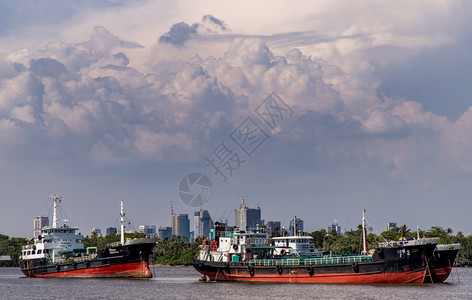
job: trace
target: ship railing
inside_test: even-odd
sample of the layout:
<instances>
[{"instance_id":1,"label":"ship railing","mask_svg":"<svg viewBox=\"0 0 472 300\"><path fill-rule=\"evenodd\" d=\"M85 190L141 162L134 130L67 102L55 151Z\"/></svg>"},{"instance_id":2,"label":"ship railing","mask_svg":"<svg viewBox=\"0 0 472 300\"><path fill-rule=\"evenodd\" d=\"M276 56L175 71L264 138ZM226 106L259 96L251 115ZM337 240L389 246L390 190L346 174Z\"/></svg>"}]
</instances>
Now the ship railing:
<instances>
[{"instance_id":1,"label":"ship railing","mask_svg":"<svg viewBox=\"0 0 472 300\"><path fill-rule=\"evenodd\" d=\"M415 239L411 238L407 239L404 238L400 240L396 241L389 241L378 243L379 247L384 248L393 247L414 246L419 245L436 244L439 242L439 238L435 237L431 238L425 238Z\"/></svg>"},{"instance_id":2,"label":"ship railing","mask_svg":"<svg viewBox=\"0 0 472 300\"><path fill-rule=\"evenodd\" d=\"M54 262L59 264L66 263L81 262L89 260L93 260L93 259L97 258L98 255L96 254L91 254L91 255L80 257L69 258L63 259L56 259ZM48 262L53 262L52 258L48 258Z\"/></svg>"},{"instance_id":3,"label":"ship railing","mask_svg":"<svg viewBox=\"0 0 472 300\"><path fill-rule=\"evenodd\" d=\"M337 264L342 264L365 262L371 261L371 256L365 255L357 255L355 256L340 256L332 257L312 258L308 258L303 260L303 264L306 265L316 265Z\"/></svg>"},{"instance_id":4,"label":"ship railing","mask_svg":"<svg viewBox=\"0 0 472 300\"><path fill-rule=\"evenodd\" d=\"M462 246L458 243L455 243L451 244L445 244L437 245L435 250L459 250L461 247Z\"/></svg>"},{"instance_id":5,"label":"ship railing","mask_svg":"<svg viewBox=\"0 0 472 300\"><path fill-rule=\"evenodd\" d=\"M252 266L275 266L279 265L284 266L297 266L301 264L299 259L254 259L247 261L246 264Z\"/></svg>"},{"instance_id":6,"label":"ship railing","mask_svg":"<svg viewBox=\"0 0 472 300\"><path fill-rule=\"evenodd\" d=\"M290 259L253 259L245 262L246 265L255 266L288 266L311 265L320 265L343 264L347 264L367 262L371 261L372 257L368 255L355 255L351 256L340 256L330 257L308 258L302 259L298 258Z\"/></svg>"},{"instance_id":7,"label":"ship railing","mask_svg":"<svg viewBox=\"0 0 472 300\"><path fill-rule=\"evenodd\" d=\"M408 241L388 241L386 242L382 242L377 245L382 248L388 248L402 246L406 244L407 244Z\"/></svg>"}]
</instances>

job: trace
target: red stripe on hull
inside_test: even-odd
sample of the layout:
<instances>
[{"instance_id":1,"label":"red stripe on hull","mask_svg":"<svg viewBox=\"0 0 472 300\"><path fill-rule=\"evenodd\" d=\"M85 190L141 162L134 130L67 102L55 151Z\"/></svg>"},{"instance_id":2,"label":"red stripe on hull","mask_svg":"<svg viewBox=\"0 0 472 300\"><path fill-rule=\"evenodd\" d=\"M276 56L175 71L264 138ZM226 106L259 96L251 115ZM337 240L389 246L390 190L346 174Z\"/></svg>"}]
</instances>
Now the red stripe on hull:
<instances>
[{"instance_id":1,"label":"red stripe on hull","mask_svg":"<svg viewBox=\"0 0 472 300\"><path fill-rule=\"evenodd\" d=\"M60 277L67 278L151 278L152 274L150 270L147 262L135 262L133 263L129 263L105 266L103 267L94 267L83 269L55 272L56 273L40 274L35 274L30 271L28 275L32 277L51 278L56 278Z\"/></svg>"},{"instance_id":2,"label":"red stripe on hull","mask_svg":"<svg viewBox=\"0 0 472 300\"><path fill-rule=\"evenodd\" d=\"M251 276L246 274L236 275L238 274L226 274L203 271L198 271L213 280L231 281L252 282L285 283L308 283L331 284L407 284L419 284L423 283L425 275L425 271L423 270L411 272L395 273L364 274L354 273L344 274L346 273L336 274L316 274L312 276L308 274L285 274L281 275L275 274L268 274Z\"/></svg>"},{"instance_id":3,"label":"red stripe on hull","mask_svg":"<svg viewBox=\"0 0 472 300\"><path fill-rule=\"evenodd\" d=\"M436 268L432 270L431 275L433 279L433 282L444 282L448 277L452 269L452 267L445 267L441 268Z\"/></svg>"}]
</instances>

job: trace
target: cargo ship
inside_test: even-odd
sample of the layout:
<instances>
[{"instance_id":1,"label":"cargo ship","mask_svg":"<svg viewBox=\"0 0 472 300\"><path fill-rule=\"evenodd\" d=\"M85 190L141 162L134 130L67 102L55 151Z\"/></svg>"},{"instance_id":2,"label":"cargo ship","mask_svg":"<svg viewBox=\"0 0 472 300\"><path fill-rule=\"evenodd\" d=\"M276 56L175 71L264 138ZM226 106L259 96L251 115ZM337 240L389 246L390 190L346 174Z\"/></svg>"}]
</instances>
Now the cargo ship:
<instances>
[{"instance_id":1,"label":"cargo ship","mask_svg":"<svg viewBox=\"0 0 472 300\"><path fill-rule=\"evenodd\" d=\"M53 222L51 226L43 227L39 236L35 239L33 244L24 247L19 261L21 270L26 277L55 278L59 277L72 278L151 278L152 274L149 267L149 258L156 243L156 239L142 239L124 240L124 214L123 199L121 203L121 240L102 249L91 247L85 248L83 242L83 236L77 232L80 228L66 224L67 220L60 224L58 218L58 207L62 200L59 196L53 194Z\"/></svg>"},{"instance_id":2,"label":"cargo ship","mask_svg":"<svg viewBox=\"0 0 472 300\"><path fill-rule=\"evenodd\" d=\"M425 282L430 283L440 283L445 281L449 276L451 272L456 257L460 248L460 244L455 243L453 244L438 244L435 249L432 257L429 263L431 274L425 277Z\"/></svg>"},{"instance_id":3,"label":"cargo ship","mask_svg":"<svg viewBox=\"0 0 472 300\"><path fill-rule=\"evenodd\" d=\"M380 243L375 249L367 250L367 244L365 226L365 215L363 210L363 250L361 254L343 255L333 255L307 250L314 253L307 255L298 253L289 245L283 246L275 244L269 244L268 234L263 232L248 232L244 230L226 231L224 224L215 224L216 239L209 244L204 240L196 256L192 258L192 264L196 270L202 274L202 280L221 281L256 282L279 283L312 283L335 284L420 284L424 282L426 276L431 274L428 263L431 259L436 246L439 242L439 238L426 238L404 241L392 241Z\"/></svg>"}]
</instances>

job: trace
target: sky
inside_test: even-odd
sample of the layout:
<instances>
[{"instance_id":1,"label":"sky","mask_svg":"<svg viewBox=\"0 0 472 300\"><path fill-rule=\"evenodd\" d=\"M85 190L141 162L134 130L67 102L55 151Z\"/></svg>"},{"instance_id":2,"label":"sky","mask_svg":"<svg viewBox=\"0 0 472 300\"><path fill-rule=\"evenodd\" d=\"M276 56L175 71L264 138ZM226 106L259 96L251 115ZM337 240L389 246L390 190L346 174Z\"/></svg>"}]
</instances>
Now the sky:
<instances>
[{"instance_id":1,"label":"sky","mask_svg":"<svg viewBox=\"0 0 472 300\"><path fill-rule=\"evenodd\" d=\"M465 1L286 1L120 1L0 0L0 233L12 236L32 237L33 217L50 214L52 193L62 196L62 206L69 220L87 235L92 227L118 226L120 202L123 198L130 230L144 224L170 227L170 212L192 214L201 208L209 211L214 220L234 223L234 212L243 196L249 208L261 207L263 220L281 222L284 227L295 216L303 219L305 231L318 230L337 220L343 230L356 228L361 221L363 208L376 233L384 232L387 221L406 225L413 230L440 226L471 235L470 201L472 174L472 109L469 90L472 65L472 3Z\"/></svg>"}]
</instances>

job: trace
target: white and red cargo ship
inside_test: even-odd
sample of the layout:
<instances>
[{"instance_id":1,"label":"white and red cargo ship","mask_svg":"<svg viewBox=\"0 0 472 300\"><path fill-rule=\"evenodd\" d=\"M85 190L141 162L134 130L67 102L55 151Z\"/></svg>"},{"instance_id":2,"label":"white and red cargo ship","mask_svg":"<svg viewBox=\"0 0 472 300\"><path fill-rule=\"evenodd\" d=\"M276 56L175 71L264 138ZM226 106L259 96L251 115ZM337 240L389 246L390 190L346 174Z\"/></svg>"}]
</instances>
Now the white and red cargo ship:
<instances>
[{"instance_id":1,"label":"white and red cargo ship","mask_svg":"<svg viewBox=\"0 0 472 300\"><path fill-rule=\"evenodd\" d=\"M146 239L124 240L124 216L123 201L121 201L121 241L110 245L103 249L98 250L94 247L84 248L83 237L80 233L75 233L80 228L73 226L69 226L66 222L59 224L57 213L58 206L61 202L61 198L54 194L52 198L54 207L52 225L42 228L41 233L32 245L25 246L19 261L21 270L27 277L55 278L59 277L74 278L151 278L152 274L149 268L149 258L156 243L156 239Z\"/></svg>"}]
</instances>

